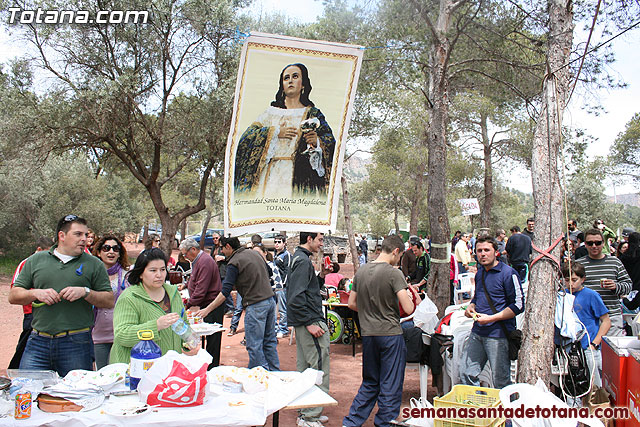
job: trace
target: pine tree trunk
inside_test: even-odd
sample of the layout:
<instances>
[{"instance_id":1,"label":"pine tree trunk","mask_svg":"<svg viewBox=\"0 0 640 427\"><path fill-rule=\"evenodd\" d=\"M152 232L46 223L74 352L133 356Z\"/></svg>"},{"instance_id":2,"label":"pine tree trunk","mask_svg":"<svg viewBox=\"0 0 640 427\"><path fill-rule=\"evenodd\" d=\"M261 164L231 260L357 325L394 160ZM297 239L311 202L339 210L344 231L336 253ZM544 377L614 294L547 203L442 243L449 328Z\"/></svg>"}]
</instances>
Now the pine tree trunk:
<instances>
[{"instance_id":1,"label":"pine tree trunk","mask_svg":"<svg viewBox=\"0 0 640 427\"><path fill-rule=\"evenodd\" d=\"M399 208L398 197L396 194L394 197L394 221L395 233L399 235L400 231L399 224L399 218L398 220L399 214Z\"/></svg>"},{"instance_id":2,"label":"pine tree trunk","mask_svg":"<svg viewBox=\"0 0 640 427\"><path fill-rule=\"evenodd\" d=\"M480 217L480 223L481 227L488 228L490 227L492 207L493 205L493 183L492 160L492 152L491 141L488 135L488 119L486 114L482 113L481 116L481 124L484 164L484 195L483 208Z\"/></svg>"},{"instance_id":3,"label":"pine tree trunk","mask_svg":"<svg viewBox=\"0 0 640 427\"><path fill-rule=\"evenodd\" d=\"M432 263L428 289L428 295L439 309L439 315L443 315L445 309L449 304L449 275L450 271L448 250L445 244L449 243L450 231L446 201L446 175L447 155L446 130L448 118L449 102L448 96L449 84L447 69L450 44L447 35L450 25L454 2L450 0L440 0L440 12L435 29L437 37L433 42L430 55L429 84L428 92L429 98L425 104L429 112L429 120L426 132L426 142L428 149L428 209L430 228L432 239Z\"/></svg>"},{"instance_id":4,"label":"pine tree trunk","mask_svg":"<svg viewBox=\"0 0 640 427\"><path fill-rule=\"evenodd\" d=\"M418 235L418 218L423 198L424 178L424 171L427 166L423 164L418 168L413 195L411 196L410 203L410 216L409 235Z\"/></svg>"},{"instance_id":5,"label":"pine tree trunk","mask_svg":"<svg viewBox=\"0 0 640 427\"><path fill-rule=\"evenodd\" d=\"M350 207L346 179L343 174L341 178L341 182L343 193L343 207L348 237L350 252L351 252L353 267L354 265L354 275L356 271L357 272L359 265L358 257L353 230L351 218L350 213Z\"/></svg>"},{"instance_id":6,"label":"pine tree trunk","mask_svg":"<svg viewBox=\"0 0 640 427\"><path fill-rule=\"evenodd\" d=\"M209 208L206 213L205 219L201 233L200 240L200 249L204 249L206 231L210 222L212 216L212 212L215 200L216 191L216 187L212 186L210 202Z\"/></svg>"},{"instance_id":7,"label":"pine tree trunk","mask_svg":"<svg viewBox=\"0 0 640 427\"><path fill-rule=\"evenodd\" d=\"M180 224L181 241L185 239L187 234L187 219L185 218Z\"/></svg>"},{"instance_id":8,"label":"pine tree trunk","mask_svg":"<svg viewBox=\"0 0 640 427\"><path fill-rule=\"evenodd\" d=\"M549 0L549 40L547 48L548 69L546 78L543 84L543 104L537 121L532 158L532 179L535 210L535 245L542 249L548 248L554 240L562 234L563 221L562 190L559 179L557 161L560 150L563 111L568 100L571 76L567 64L571 53L573 33L573 15L570 0ZM548 259L532 265L525 313L525 318L523 330L523 343L519 356L518 381L534 384L539 376L548 385L553 351L554 317L556 288L558 284L558 269ZM553 253L556 257L560 257L560 249L558 245Z\"/></svg>"}]
</instances>

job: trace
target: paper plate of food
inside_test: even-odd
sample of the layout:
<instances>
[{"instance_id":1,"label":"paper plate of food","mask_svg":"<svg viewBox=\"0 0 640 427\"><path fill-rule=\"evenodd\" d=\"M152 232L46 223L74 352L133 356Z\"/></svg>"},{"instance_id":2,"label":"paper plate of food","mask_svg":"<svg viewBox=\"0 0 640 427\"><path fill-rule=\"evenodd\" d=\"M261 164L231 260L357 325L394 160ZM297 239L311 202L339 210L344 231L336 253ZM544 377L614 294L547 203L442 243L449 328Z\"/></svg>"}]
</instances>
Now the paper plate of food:
<instances>
[{"instance_id":1,"label":"paper plate of food","mask_svg":"<svg viewBox=\"0 0 640 427\"><path fill-rule=\"evenodd\" d=\"M227 330L218 323L212 323L214 324L206 323L195 323L190 325L192 329L196 334L201 335L210 335L214 333L221 332Z\"/></svg>"},{"instance_id":2,"label":"paper plate of food","mask_svg":"<svg viewBox=\"0 0 640 427\"><path fill-rule=\"evenodd\" d=\"M88 384L98 386L105 390L108 390L117 384L123 381L125 376L128 365L123 363L119 363L108 365L98 371L76 370L70 371L64 378L64 382L77 385L82 384Z\"/></svg>"}]
</instances>

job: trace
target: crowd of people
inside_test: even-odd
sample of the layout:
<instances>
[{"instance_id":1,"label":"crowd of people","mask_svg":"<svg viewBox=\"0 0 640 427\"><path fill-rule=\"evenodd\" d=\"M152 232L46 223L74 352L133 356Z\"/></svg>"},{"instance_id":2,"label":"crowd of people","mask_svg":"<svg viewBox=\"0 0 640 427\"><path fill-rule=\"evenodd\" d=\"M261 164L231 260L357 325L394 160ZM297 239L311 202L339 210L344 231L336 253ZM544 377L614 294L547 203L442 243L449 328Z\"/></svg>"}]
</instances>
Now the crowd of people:
<instances>
[{"instance_id":1,"label":"crowd of people","mask_svg":"<svg viewBox=\"0 0 640 427\"><path fill-rule=\"evenodd\" d=\"M228 335L237 334L242 311L249 368L260 366L268 370L280 370L277 342L295 330L298 371L313 368L325 373L320 388L328 393L330 368L329 331L322 305L322 289L327 285L349 290L348 307L357 313L363 348L362 384L342 425L361 426L377 403L376 425L386 425L398 416L401 401L406 352L399 312L411 314L428 288L431 268L430 239L413 236L406 242L398 235L388 236L371 252L364 238L360 239L361 265L353 279L341 275L339 263L313 265L313 255L323 252L324 234L300 232L300 244L290 254L285 234L274 238L275 253L268 251L257 234L245 248L237 237L213 236L214 247L207 251L191 238L180 242L178 265L190 274L186 283L175 286L167 282L168 272L175 263L158 246L159 238L152 235L132 267L124 243L116 235L95 236L83 218L68 215L58 221L55 241L39 239L35 253L19 264L13 279L8 302L24 306L23 329L10 368L55 370L62 376L74 369L99 369L110 363L129 362L131 349L138 341L137 331L151 330L164 355L169 349L195 355L199 348L188 347L170 327L191 312L208 323L222 323L225 315L232 317ZM479 377L487 362L491 365L493 387L502 388L510 383L509 337L516 328L515 317L525 309L524 284L527 280L533 252L534 220L530 218L524 231L513 225L509 238L504 231L469 233L456 232L451 242L450 270L451 302L460 274L475 273L475 291L464 313L475 321L462 356L461 382L470 385L480 385ZM596 220L591 228L581 233L575 220L571 220L563 243L562 272L566 289L575 296L574 310L588 332L580 343L593 362L588 368L594 373L594 384L600 386L601 357L600 346L604 335L624 335L623 309L638 309L640 281L640 234L625 228L620 239L602 220ZM321 407L300 409L297 425L317 427L328 421ZM220 365L221 337L219 333L206 337L205 349L212 357L210 368ZM183 300L179 290L187 288L189 297Z\"/></svg>"},{"instance_id":2,"label":"crowd of people","mask_svg":"<svg viewBox=\"0 0 640 427\"><path fill-rule=\"evenodd\" d=\"M600 350L603 336L620 336L630 334L632 328L623 321L623 310L636 310L640 304L638 293L640 289L640 249L640 234L626 227L619 236L600 219L595 220L590 228L580 232L576 219L568 220L567 229L562 242L561 264L565 290L575 297L573 309L586 331L580 340L595 387L601 387L602 358ZM526 229L522 231L517 225L511 228L511 235L507 240L505 231L499 228L492 237L486 231L479 234L473 243L470 233L456 233L451 243L461 272L475 258L479 266L475 278L475 294L466 311L467 317L473 317L475 321L463 364L466 368L462 375L463 384L479 385L478 376L488 359L494 373L493 384L499 388L510 383L509 377L495 378L496 373L508 373L508 336L515 328L514 317L524 309L522 284L527 280L533 254L534 220L529 217ZM492 242L488 257L484 252L486 241ZM501 277L502 285L494 285L492 277ZM500 337L492 343L486 343L486 337ZM480 341L484 348L480 352Z\"/></svg>"}]
</instances>

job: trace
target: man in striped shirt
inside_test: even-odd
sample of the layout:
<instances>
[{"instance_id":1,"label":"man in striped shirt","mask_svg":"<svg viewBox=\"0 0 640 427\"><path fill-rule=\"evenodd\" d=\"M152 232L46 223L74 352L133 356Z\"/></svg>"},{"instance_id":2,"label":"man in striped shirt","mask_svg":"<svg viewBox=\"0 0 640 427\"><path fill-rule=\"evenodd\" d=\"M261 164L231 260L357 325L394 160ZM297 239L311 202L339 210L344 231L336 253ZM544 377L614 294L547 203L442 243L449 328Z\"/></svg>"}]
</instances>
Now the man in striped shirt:
<instances>
[{"instance_id":1,"label":"man in striped shirt","mask_svg":"<svg viewBox=\"0 0 640 427\"><path fill-rule=\"evenodd\" d=\"M585 245L589 254L575 261L584 265L586 275L585 286L599 293L605 305L609 310L609 314L611 321L611 327L607 336L620 336L624 335L623 323L620 298L630 292L632 288L632 282L625 268L619 259L610 255L603 253L604 238L602 232L598 229L593 228L585 231Z\"/></svg>"}]
</instances>

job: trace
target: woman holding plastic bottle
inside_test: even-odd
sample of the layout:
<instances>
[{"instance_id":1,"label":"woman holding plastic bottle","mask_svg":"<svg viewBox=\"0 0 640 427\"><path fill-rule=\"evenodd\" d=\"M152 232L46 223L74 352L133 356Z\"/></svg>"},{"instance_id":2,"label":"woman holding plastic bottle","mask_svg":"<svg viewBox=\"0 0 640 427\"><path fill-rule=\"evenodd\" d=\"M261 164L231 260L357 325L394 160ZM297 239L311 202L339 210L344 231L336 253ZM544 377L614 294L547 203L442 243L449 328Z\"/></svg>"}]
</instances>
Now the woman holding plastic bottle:
<instances>
[{"instance_id":1,"label":"woman holding plastic bottle","mask_svg":"<svg viewBox=\"0 0 640 427\"><path fill-rule=\"evenodd\" d=\"M154 336L153 341L161 348L163 356L168 350L181 351L187 354L197 354L198 348L190 350L185 349L181 338L170 327L181 318L187 323L185 311L177 286L165 283L167 272L167 258L164 252L156 247L142 252L137 259L133 269L127 274L127 279L131 285L120 296L114 309L114 341L110 356L110 363L129 363L131 348L139 342L138 331L145 330L151 330Z\"/></svg>"}]
</instances>

